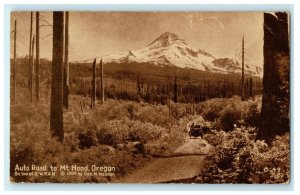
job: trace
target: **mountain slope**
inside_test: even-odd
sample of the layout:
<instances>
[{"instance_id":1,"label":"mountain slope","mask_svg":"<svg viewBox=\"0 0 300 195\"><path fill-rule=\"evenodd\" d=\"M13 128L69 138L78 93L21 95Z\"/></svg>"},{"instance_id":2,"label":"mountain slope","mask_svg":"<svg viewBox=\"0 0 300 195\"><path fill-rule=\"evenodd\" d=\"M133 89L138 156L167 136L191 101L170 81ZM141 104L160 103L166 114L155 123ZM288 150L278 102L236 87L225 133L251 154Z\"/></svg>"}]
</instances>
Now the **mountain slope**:
<instances>
[{"instance_id":1,"label":"mountain slope","mask_svg":"<svg viewBox=\"0 0 300 195\"><path fill-rule=\"evenodd\" d=\"M148 63L164 67L165 66L174 66L182 68L191 68L200 70L205 71L221 73L225 74L232 73L237 73L242 71L240 65L232 60L232 63L227 60L218 59L204 50L194 48L189 45L182 39L178 35L169 32L165 32L146 47L138 50L131 50L115 54L109 55L104 56L104 62L123 63L137 62L140 63ZM254 67L246 66L245 69L247 73L258 76L263 72L257 68L260 67Z\"/></svg>"}]
</instances>

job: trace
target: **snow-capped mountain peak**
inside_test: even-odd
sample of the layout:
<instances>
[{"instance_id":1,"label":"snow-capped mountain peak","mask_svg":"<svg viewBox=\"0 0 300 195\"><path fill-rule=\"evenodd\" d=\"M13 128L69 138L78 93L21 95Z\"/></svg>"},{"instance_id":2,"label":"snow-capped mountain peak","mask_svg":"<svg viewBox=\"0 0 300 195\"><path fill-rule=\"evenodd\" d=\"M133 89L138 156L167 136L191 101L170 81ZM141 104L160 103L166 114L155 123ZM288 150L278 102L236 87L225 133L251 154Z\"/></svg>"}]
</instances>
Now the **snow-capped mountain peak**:
<instances>
[{"instance_id":1,"label":"snow-capped mountain peak","mask_svg":"<svg viewBox=\"0 0 300 195\"><path fill-rule=\"evenodd\" d=\"M174 33L166 32L165 32L160 36L147 46L150 49L162 47L165 47L177 42L181 42L181 43L185 44L184 40L180 39L179 36Z\"/></svg>"},{"instance_id":2,"label":"snow-capped mountain peak","mask_svg":"<svg viewBox=\"0 0 300 195\"><path fill-rule=\"evenodd\" d=\"M235 64L229 67L233 63L227 63L224 65L224 60L217 60L214 56L202 49L198 49L194 48L188 44L176 34L168 32L165 32L157 38L146 47L138 50L130 50L123 52L115 54L104 56L104 62L123 63L128 63L132 62L143 63L148 63L160 66L174 66L182 68L192 68L204 71L215 72L226 74L239 71L239 69L235 67L239 64ZM260 76L258 71L253 73L255 75Z\"/></svg>"}]
</instances>

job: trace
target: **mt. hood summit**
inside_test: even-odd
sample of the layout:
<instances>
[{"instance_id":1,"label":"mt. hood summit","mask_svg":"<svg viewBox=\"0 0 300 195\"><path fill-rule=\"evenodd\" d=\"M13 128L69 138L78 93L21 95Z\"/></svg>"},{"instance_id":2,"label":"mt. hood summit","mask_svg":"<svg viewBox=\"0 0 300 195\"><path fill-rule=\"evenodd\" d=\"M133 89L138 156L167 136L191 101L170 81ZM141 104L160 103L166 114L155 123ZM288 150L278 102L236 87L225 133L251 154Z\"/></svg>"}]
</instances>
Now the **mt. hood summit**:
<instances>
[{"instance_id":1,"label":"mt. hood summit","mask_svg":"<svg viewBox=\"0 0 300 195\"><path fill-rule=\"evenodd\" d=\"M182 39L178 35L169 32L165 32L156 39L146 47L138 50L131 50L114 54L104 56L105 62L118 63L128 63L132 62L143 63L148 63L164 67L165 66L173 66L183 68L191 68L204 71L215 72L226 74L231 73L237 73L241 72L241 68L239 64L228 58L222 59L218 59L212 55L201 49L194 48L189 45ZM252 67L248 65L245 65L245 72L257 76L261 76L262 72L261 68L257 67Z\"/></svg>"}]
</instances>

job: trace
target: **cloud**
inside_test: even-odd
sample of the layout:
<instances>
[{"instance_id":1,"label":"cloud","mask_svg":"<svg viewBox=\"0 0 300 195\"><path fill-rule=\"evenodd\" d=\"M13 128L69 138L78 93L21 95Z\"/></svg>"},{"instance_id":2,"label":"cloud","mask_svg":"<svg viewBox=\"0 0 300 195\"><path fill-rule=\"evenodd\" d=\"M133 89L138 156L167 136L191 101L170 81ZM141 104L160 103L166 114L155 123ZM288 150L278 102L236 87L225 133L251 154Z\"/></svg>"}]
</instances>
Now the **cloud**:
<instances>
[{"instance_id":1,"label":"cloud","mask_svg":"<svg viewBox=\"0 0 300 195\"><path fill-rule=\"evenodd\" d=\"M200 24L204 24L202 23L210 25L214 27L219 27L223 29L225 28L224 24L216 17L203 17L205 18L200 18L199 20Z\"/></svg>"},{"instance_id":2,"label":"cloud","mask_svg":"<svg viewBox=\"0 0 300 195\"><path fill-rule=\"evenodd\" d=\"M205 17L199 17L197 13L196 18L193 14L189 14L188 16L187 14L187 18L189 21L189 25L191 29L193 28L193 24L198 25L208 25L212 27L216 27L224 29L225 27L223 23L216 17L211 16Z\"/></svg>"}]
</instances>

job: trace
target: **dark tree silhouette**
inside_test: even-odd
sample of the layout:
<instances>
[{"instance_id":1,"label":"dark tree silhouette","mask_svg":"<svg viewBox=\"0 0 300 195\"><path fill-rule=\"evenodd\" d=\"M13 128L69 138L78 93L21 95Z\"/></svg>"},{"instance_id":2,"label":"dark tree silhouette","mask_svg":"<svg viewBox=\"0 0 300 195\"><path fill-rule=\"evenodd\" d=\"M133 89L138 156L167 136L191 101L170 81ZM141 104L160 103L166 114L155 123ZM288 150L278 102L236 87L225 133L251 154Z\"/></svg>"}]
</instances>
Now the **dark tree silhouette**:
<instances>
[{"instance_id":1,"label":"dark tree silhouette","mask_svg":"<svg viewBox=\"0 0 300 195\"><path fill-rule=\"evenodd\" d=\"M16 44L17 28L17 22L15 19L14 28L14 53L13 68L13 91L12 89L13 93L13 102L15 102L16 98L16 81L17 75L16 77L17 71L16 55Z\"/></svg>"},{"instance_id":2,"label":"dark tree silhouette","mask_svg":"<svg viewBox=\"0 0 300 195\"><path fill-rule=\"evenodd\" d=\"M100 64L100 90L101 96L100 94L101 98L101 104L104 104L104 87L103 86L104 84L103 81L104 83L103 79L104 81L103 74L103 64L102 59L101 57Z\"/></svg>"},{"instance_id":3,"label":"dark tree silhouette","mask_svg":"<svg viewBox=\"0 0 300 195\"><path fill-rule=\"evenodd\" d=\"M31 77L30 81L31 79L30 94L31 94L30 99L30 103L32 103L33 99L33 85L34 69L34 56L35 40L35 34L32 38L31 53L31 67L30 74L31 72L30 77Z\"/></svg>"},{"instance_id":4,"label":"dark tree silhouette","mask_svg":"<svg viewBox=\"0 0 300 195\"><path fill-rule=\"evenodd\" d=\"M253 80L251 76L250 80L249 93L250 98L254 97L253 96Z\"/></svg>"},{"instance_id":5,"label":"dark tree silhouette","mask_svg":"<svg viewBox=\"0 0 300 195\"><path fill-rule=\"evenodd\" d=\"M63 101L64 105L68 110L69 104L68 98L69 92L69 58L68 60L69 52L69 13L67 10L66 14L65 23L65 43L64 60L64 68L63 91Z\"/></svg>"},{"instance_id":6,"label":"dark tree silhouette","mask_svg":"<svg viewBox=\"0 0 300 195\"><path fill-rule=\"evenodd\" d=\"M141 87L140 76L138 73L137 80L137 94L140 95L141 93Z\"/></svg>"},{"instance_id":7,"label":"dark tree silhouette","mask_svg":"<svg viewBox=\"0 0 300 195\"><path fill-rule=\"evenodd\" d=\"M40 42L39 30L40 26L39 25L39 12L36 12L36 57L35 66L36 86L35 85L36 89L36 103L40 102L39 101L40 95L39 89L40 75L40 59L39 55L40 47L39 40Z\"/></svg>"},{"instance_id":8,"label":"dark tree silhouette","mask_svg":"<svg viewBox=\"0 0 300 195\"><path fill-rule=\"evenodd\" d=\"M31 54L32 48L32 30L33 16L33 12L31 12L30 25L30 29L29 46L29 57L28 61L29 75L28 84L29 98L31 104L32 101L32 58Z\"/></svg>"},{"instance_id":9,"label":"dark tree silhouette","mask_svg":"<svg viewBox=\"0 0 300 195\"><path fill-rule=\"evenodd\" d=\"M245 92L244 77L245 79L244 70L244 37L243 35L242 42L242 93L241 100L244 101L245 99Z\"/></svg>"},{"instance_id":10,"label":"dark tree silhouette","mask_svg":"<svg viewBox=\"0 0 300 195\"><path fill-rule=\"evenodd\" d=\"M53 33L52 68L52 74L51 97L50 120L50 129L52 130L53 136L58 137L59 141L63 141L64 136L63 123L63 63L64 29L64 12L53 12Z\"/></svg>"},{"instance_id":11,"label":"dark tree silhouette","mask_svg":"<svg viewBox=\"0 0 300 195\"><path fill-rule=\"evenodd\" d=\"M96 95L96 57L93 62L93 66L92 79L92 88L91 103L91 108L95 107Z\"/></svg>"},{"instance_id":12,"label":"dark tree silhouette","mask_svg":"<svg viewBox=\"0 0 300 195\"><path fill-rule=\"evenodd\" d=\"M174 102L177 103L178 101L178 95L177 82L177 76L175 76L174 85L174 93L173 91L174 95Z\"/></svg>"},{"instance_id":13,"label":"dark tree silhouette","mask_svg":"<svg viewBox=\"0 0 300 195\"><path fill-rule=\"evenodd\" d=\"M289 131L289 98L290 94L289 89L289 60L290 56L289 47L288 15L289 14L281 12L277 12L273 15L268 13L264 13L264 66L263 89L263 95L261 115L261 124L257 135L257 139L266 140L269 144L275 136L283 133Z\"/></svg>"}]
</instances>

